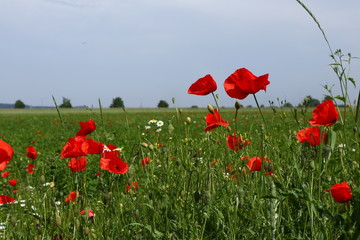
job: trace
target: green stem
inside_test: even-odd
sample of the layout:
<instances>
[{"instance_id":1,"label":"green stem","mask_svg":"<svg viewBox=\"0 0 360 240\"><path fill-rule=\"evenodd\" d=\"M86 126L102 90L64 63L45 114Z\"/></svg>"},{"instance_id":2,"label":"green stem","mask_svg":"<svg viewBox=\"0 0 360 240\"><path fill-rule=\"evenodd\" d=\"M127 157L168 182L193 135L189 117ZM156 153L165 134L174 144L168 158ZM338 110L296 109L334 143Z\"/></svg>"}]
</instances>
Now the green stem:
<instances>
[{"instance_id":1,"label":"green stem","mask_svg":"<svg viewBox=\"0 0 360 240\"><path fill-rule=\"evenodd\" d=\"M258 102L255 94L253 94L257 107L260 113L264 123L265 127L266 131L267 129L267 124L262 112Z\"/></svg>"},{"instance_id":2,"label":"green stem","mask_svg":"<svg viewBox=\"0 0 360 240\"><path fill-rule=\"evenodd\" d=\"M214 93L212 91L212 95L215 101L218 111L220 112L220 107L219 107L217 99Z\"/></svg>"}]
</instances>

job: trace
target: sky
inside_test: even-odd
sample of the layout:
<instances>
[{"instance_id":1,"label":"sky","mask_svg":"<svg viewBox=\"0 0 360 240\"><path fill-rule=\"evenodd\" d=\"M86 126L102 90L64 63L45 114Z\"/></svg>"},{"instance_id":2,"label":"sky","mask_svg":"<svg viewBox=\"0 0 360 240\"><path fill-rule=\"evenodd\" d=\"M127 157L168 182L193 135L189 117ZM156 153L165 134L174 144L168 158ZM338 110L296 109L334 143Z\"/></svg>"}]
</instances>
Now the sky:
<instances>
[{"instance_id":1,"label":"sky","mask_svg":"<svg viewBox=\"0 0 360 240\"><path fill-rule=\"evenodd\" d=\"M160 100L165 100L173 107L173 97L177 107L206 106L215 103L211 95L199 96L186 94L189 86L198 79L208 74L212 75L218 86L217 93L220 106L233 106L236 100L227 96L223 86L223 81L237 69L245 67L257 76L268 73L270 83L265 91L257 92L259 104L269 105L269 101L286 101L296 105L309 95L320 100L327 94L324 85L333 86L333 94L339 94L340 86L336 76L329 65L332 61L329 48L317 26L303 8L294 0L125 0L0 0L0 103L14 103L19 99L29 106L54 106L52 95L60 105L63 97L70 99L73 106L98 107L99 98L103 107L108 107L114 98L121 97L126 107L156 107ZM305 4L317 18L325 32L333 50L341 49L343 53L360 57L360 0L319 0L315 1L303 0ZM360 60L353 59L349 73L359 84L360 74ZM250 96L240 102L243 106L255 105L254 98ZM352 99L356 99L359 89L349 86L349 92Z\"/></svg>"}]
</instances>

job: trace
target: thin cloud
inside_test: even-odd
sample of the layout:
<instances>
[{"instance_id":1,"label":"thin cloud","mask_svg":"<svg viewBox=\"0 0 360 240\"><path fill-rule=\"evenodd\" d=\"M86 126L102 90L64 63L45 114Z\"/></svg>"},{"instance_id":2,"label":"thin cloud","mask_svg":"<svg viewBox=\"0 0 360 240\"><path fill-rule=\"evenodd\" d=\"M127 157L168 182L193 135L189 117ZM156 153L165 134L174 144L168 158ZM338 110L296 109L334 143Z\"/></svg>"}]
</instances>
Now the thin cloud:
<instances>
[{"instance_id":1,"label":"thin cloud","mask_svg":"<svg viewBox=\"0 0 360 240\"><path fill-rule=\"evenodd\" d=\"M74 0L46 0L46 1L54 3L68 6L73 7L90 7L94 6L94 2L92 1Z\"/></svg>"}]
</instances>

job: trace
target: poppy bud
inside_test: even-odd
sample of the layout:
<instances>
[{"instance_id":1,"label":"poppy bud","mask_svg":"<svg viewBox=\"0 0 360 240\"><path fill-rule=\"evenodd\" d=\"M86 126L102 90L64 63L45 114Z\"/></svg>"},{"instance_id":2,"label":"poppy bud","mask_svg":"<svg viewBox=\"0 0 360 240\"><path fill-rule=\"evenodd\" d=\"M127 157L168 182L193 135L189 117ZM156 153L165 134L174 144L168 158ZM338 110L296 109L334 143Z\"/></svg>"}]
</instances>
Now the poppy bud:
<instances>
[{"instance_id":1,"label":"poppy bud","mask_svg":"<svg viewBox=\"0 0 360 240\"><path fill-rule=\"evenodd\" d=\"M241 106L239 102L237 100L235 103L235 108L236 110L240 109Z\"/></svg>"},{"instance_id":2,"label":"poppy bud","mask_svg":"<svg viewBox=\"0 0 360 240\"><path fill-rule=\"evenodd\" d=\"M56 226L60 228L61 228L62 221L60 216L58 215L56 215L55 222Z\"/></svg>"},{"instance_id":3,"label":"poppy bud","mask_svg":"<svg viewBox=\"0 0 360 240\"><path fill-rule=\"evenodd\" d=\"M78 229L80 228L80 223L79 219L76 219L75 224L75 228Z\"/></svg>"},{"instance_id":4,"label":"poppy bud","mask_svg":"<svg viewBox=\"0 0 360 240\"><path fill-rule=\"evenodd\" d=\"M112 192L108 192L106 196L107 199L110 200L114 197L113 196Z\"/></svg>"},{"instance_id":5,"label":"poppy bud","mask_svg":"<svg viewBox=\"0 0 360 240\"><path fill-rule=\"evenodd\" d=\"M46 183L45 177L46 176L42 175L40 177L40 183L42 184Z\"/></svg>"},{"instance_id":6,"label":"poppy bud","mask_svg":"<svg viewBox=\"0 0 360 240\"><path fill-rule=\"evenodd\" d=\"M315 165L314 161L311 161L310 163L310 167L313 171L315 169Z\"/></svg>"},{"instance_id":7,"label":"poppy bud","mask_svg":"<svg viewBox=\"0 0 360 240\"><path fill-rule=\"evenodd\" d=\"M86 236L90 234L90 229L91 228L88 227L84 228L84 235L86 235Z\"/></svg>"},{"instance_id":8,"label":"poppy bud","mask_svg":"<svg viewBox=\"0 0 360 240\"><path fill-rule=\"evenodd\" d=\"M152 151L154 151L154 146L155 145L151 144L147 147Z\"/></svg>"},{"instance_id":9,"label":"poppy bud","mask_svg":"<svg viewBox=\"0 0 360 240\"><path fill-rule=\"evenodd\" d=\"M191 123L192 119L189 117L186 118L186 122L189 126Z\"/></svg>"},{"instance_id":10,"label":"poppy bud","mask_svg":"<svg viewBox=\"0 0 360 240\"><path fill-rule=\"evenodd\" d=\"M170 123L172 122L169 122L168 129L168 133L171 134L172 134L174 130L174 126Z\"/></svg>"},{"instance_id":11,"label":"poppy bud","mask_svg":"<svg viewBox=\"0 0 360 240\"><path fill-rule=\"evenodd\" d=\"M144 143L140 143L141 146L145 148L148 148L148 144L143 142Z\"/></svg>"},{"instance_id":12,"label":"poppy bud","mask_svg":"<svg viewBox=\"0 0 360 240\"><path fill-rule=\"evenodd\" d=\"M207 107L208 111L213 114L214 114L214 107L212 105L208 104Z\"/></svg>"}]
</instances>

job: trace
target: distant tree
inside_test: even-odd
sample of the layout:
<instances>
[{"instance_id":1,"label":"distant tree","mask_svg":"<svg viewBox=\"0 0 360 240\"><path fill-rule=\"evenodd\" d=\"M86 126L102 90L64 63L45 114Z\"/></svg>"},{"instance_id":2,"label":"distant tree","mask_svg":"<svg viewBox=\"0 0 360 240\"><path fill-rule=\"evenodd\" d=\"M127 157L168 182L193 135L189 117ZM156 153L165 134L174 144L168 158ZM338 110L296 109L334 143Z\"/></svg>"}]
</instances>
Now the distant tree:
<instances>
[{"instance_id":1,"label":"distant tree","mask_svg":"<svg viewBox=\"0 0 360 240\"><path fill-rule=\"evenodd\" d=\"M192 105L191 108L198 108L198 106L196 105Z\"/></svg>"},{"instance_id":2,"label":"distant tree","mask_svg":"<svg viewBox=\"0 0 360 240\"><path fill-rule=\"evenodd\" d=\"M17 100L14 105L14 108L25 108L25 104L20 100Z\"/></svg>"},{"instance_id":3,"label":"distant tree","mask_svg":"<svg viewBox=\"0 0 360 240\"><path fill-rule=\"evenodd\" d=\"M305 97L302 103L298 105L301 106L310 107L314 107L320 104L320 101L317 99L313 98L309 95L310 96Z\"/></svg>"},{"instance_id":4,"label":"distant tree","mask_svg":"<svg viewBox=\"0 0 360 240\"><path fill-rule=\"evenodd\" d=\"M71 105L70 99L63 97L63 101L61 105L58 107L63 108L72 108L72 103Z\"/></svg>"},{"instance_id":5,"label":"distant tree","mask_svg":"<svg viewBox=\"0 0 360 240\"><path fill-rule=\"evenodd\" d=\"M162 100L161 99L157 106L159 108L168 108L169 106L169 105L166 101Z\"/></svg>"},{"instance_id":6,"label":"distant tree","mask_svg":"<svg viewBox=\"0 0 360 240\"><path fill-rule=\"evenodd\" d=\"M285 107L293 107L293 105L291 103L287 102L282 106Z\"/></svg>"},{"instance_id":7,"label":"distant tree","mask_svg":"<svg viewBox=\"0 0 360 240\"><path fill-rule=\"evenodd\" d=\"M113 99L111 104L110 107L111 108L124 108L124 104L123 100L119 97L117 97Z\"/></svg>"},{"instance_id":8,"label":"distant tree","mask_svg":"<svg viewBox=\"0 0 360 240\"><path fill-rule=\"evenodd\" d=\"M245 107L249 108L252 108L252 105L248 105Z\"/></svg>"}]
</instances>

